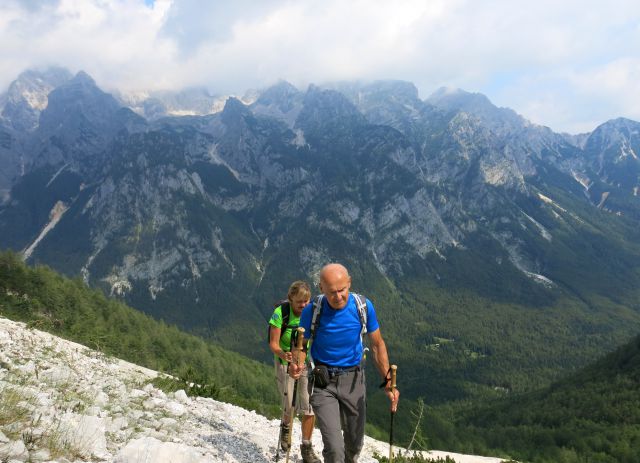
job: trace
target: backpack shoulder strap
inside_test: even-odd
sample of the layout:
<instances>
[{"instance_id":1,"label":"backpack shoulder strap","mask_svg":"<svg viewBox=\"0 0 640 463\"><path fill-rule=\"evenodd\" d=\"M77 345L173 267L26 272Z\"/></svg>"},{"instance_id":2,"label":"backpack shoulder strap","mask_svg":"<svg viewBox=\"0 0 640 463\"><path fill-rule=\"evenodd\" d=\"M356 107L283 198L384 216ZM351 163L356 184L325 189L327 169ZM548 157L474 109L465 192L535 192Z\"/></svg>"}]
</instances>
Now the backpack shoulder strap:
<instances>
[{"instance_id":1,"label":"backpack shoulder strap","mask_svg":"<svg viewBox=\"0 0 640 463\"><path fill-rule=\"evenodd\" d=\"M310 335L309 340L312 341L320 321L320 317L322 309L322 303L324 298L323 294L317 296L314 300L313 305L313 311L310 330Z\"/></svg>"},{"instance_id":2,"label":"backpack shoulder strap","mask_svg":"<svg viewBox=\"0 0 640 463\"><path fill-rule=\"evenodd\" d=\"M361 329L361 337L367 332L367 314L368 310L367 308L366 297L357 293L353 293L355 299L358 312L362 328Z\"/></svg>"},{"instance_id":3,"label":"backpack shoulder strap","mask_svg":"<svg viewBox=\"0 0 640 463\"><path fill-rule=\"evenodd\" d=\"M367 332L367 321L368 309L366 301L366 297L362 295L357 293L353 293L355 299L361 326L360 338L363 351L363 361L366 357L366 352L369 350L365 343L365 336L364 336Z\"/></svg>"},{"instance_id":4,"label":"backpack shoulder strap","mask_svg":"<svg viewBox=\"0 0 640 463\"><path fill-rule=\"evenodd\" d=\"M284 300L274 305L274 310L280 308L281 314L281 321L282 319L280 330L280 338L282 338L284 334L288 327L290 318L290 304L288 300ZM269 323L267 333L267 342L270 343L270 337L271 323Z\"/></svg>"},{"instance_id":5,"label":"backpack shoulder strap","mask_svg":"<svg viewBox=\"0 0 640 463\"><path fill-rule=\"evenodd\" d=\"M311 368L315 368L314 361L311 352L311 348L318 325L319 325L323 302L324 294L321 294L316 297L313 302L313 309L308 346L308 358Z\"/></svg>"},{"instance_id":6,"label":"backpack shoulder strap","mask_svg":"<svg viewBox=\"0 0 640 463\"><path fill-rule=\"evenodd\" d=\"M281 310L282 322L282 326L281 330L283 333L286 329L289 323L290 315L290 304L288 300L284 301L280 304Z\"/></svg>"}]
</instances>

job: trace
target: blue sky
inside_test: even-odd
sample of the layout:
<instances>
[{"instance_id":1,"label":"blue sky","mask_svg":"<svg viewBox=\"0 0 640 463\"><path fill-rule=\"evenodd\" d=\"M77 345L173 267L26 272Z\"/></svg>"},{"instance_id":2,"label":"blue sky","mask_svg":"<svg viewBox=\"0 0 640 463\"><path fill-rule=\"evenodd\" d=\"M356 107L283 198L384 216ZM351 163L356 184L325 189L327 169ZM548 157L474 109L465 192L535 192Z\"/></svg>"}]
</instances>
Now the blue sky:
<instances>
[{"instance_id":1,"label":"blue sky","mask_svg":"<svg viewBox=\"0 0 640 463\"><path fill-rule=\"evenodd\" d=\"M232 2L193 0L3 0L0 4L0 82L2 92L19 73L28 68L59 64L73 71L86 70L103 88L137 92L158 89L177 89L187 86L205 86L211 93L242 95L249 88L262 88L283 78L304 90L308 84L342 80L401 79L415 83L423 99L443 85L486 94L496 105L512 108L533 122L571 133L587 132L608 119L622 116L640 120L640 3L636 0L553 0L395 0L236 0Z\"/></svg>"}]
</instances>

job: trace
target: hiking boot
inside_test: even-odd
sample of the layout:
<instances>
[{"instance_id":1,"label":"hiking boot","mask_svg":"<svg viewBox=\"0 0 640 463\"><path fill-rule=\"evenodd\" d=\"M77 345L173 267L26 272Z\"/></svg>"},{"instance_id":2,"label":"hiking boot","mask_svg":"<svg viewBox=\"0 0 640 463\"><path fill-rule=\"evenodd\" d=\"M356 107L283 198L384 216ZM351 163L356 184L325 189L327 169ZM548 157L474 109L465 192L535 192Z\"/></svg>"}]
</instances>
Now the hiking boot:
<instances>
[{"instance_id":1,"label":"hiking boot","mask_svg":"<svg viewBox=\"0 0 640 463\"><path fill-rule=\"evenodd\" d=\"M314 452L313 447L311 443L305 443L303 442L300 447L303 463L323 463Z\"/></svg>"},{"instance_id":2,"label":"hiking boot","mask_svg":"<svg viewBox=\"0 0 640 463\"><path fill-rule=\"evenodd\" d=\"M279 440L280 446L283 451L287 451L289 448L289 442L291 430L290 426L284 423L281 423L280 428L280 436Z\"/></svg>"}]
</instances>

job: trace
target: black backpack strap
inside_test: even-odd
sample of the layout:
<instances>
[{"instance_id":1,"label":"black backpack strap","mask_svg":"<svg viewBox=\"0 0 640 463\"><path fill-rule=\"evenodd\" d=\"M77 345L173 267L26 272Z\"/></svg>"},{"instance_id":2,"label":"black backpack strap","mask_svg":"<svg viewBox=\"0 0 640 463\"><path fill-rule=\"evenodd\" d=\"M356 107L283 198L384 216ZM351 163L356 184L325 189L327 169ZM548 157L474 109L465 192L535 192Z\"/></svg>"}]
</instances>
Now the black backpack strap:
<instances>
[{"instance_id":1,"label":"black backpack strap","mask_svg":"<svg viewBox=\"0 0 640 463\"><path fill-rule=\"evenodd\" d=\"M282 322L281 329L281 338L287 328L289 323L291 307L290 308L290 303L287 299L287 301L283 301L280 305L281 309Z\"/></svg>"},{"instance_id":2,"label":"black backpack strap","mask_svg":"<svg viewBox=\"0 0 640 463\"><path fill-rule=\"evenodd\" d=\"M288 328L292 328L289 325L290 315L291 309L289 300L284 300L274 305L274 309L280 307L281 313L281 317L280 337L281 339L285 332ZM267 329L267 343L271 342L270 341L270 336L271 328L273 325L269 322Z\"/></svg>"}]
</instances>

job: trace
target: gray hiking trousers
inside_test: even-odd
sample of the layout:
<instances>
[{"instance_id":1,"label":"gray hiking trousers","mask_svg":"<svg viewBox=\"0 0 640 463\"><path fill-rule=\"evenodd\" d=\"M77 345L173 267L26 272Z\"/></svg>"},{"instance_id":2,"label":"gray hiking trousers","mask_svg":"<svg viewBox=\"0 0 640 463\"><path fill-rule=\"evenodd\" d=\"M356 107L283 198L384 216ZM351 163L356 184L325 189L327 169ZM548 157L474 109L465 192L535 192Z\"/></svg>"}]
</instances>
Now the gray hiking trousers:
<instances>
[{"instance_id":1,"label":"gray hiking trousers","mask_svg":"<svg viewBox=\"0 0 640 463\"><path fill-rule=\"evenodd\" d=\"M366 400L364 371L361 369L333 376L329 384L324 388L314 387L312 378L309 382L310 401L316 416L316 422L321 433L324 446L322 453L325 463L357 463L359 454L363 446L366 415Z\"/></svg>"}]
</instances>

